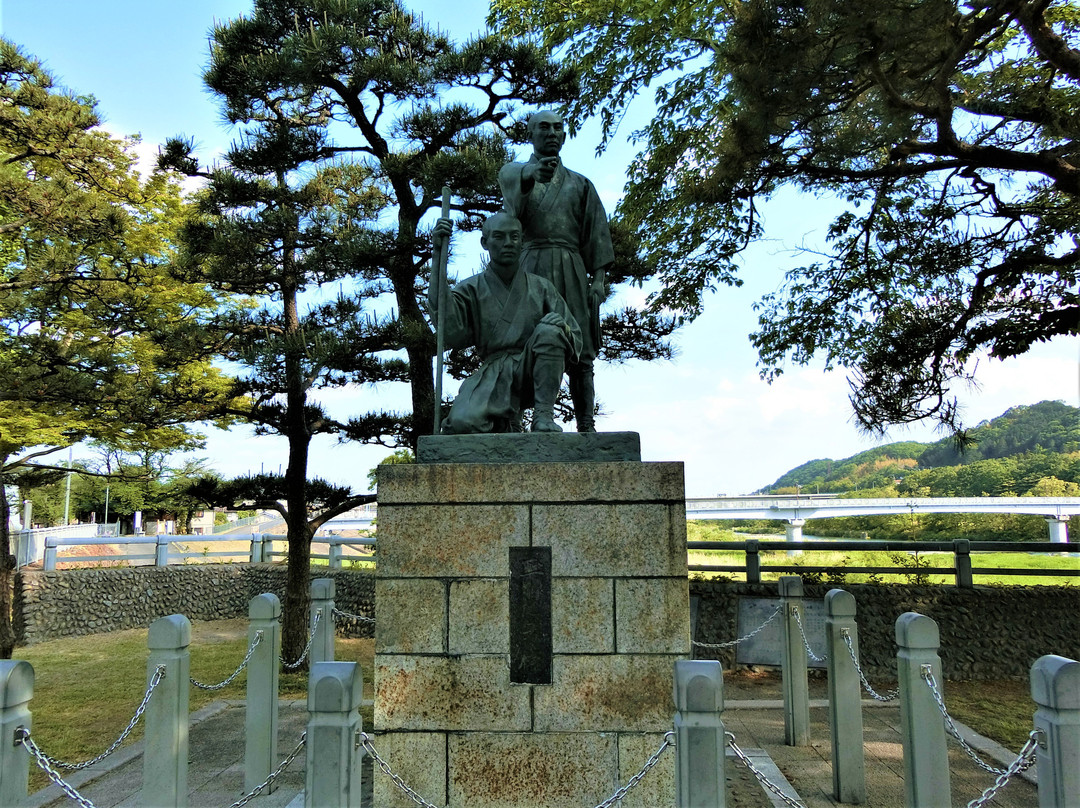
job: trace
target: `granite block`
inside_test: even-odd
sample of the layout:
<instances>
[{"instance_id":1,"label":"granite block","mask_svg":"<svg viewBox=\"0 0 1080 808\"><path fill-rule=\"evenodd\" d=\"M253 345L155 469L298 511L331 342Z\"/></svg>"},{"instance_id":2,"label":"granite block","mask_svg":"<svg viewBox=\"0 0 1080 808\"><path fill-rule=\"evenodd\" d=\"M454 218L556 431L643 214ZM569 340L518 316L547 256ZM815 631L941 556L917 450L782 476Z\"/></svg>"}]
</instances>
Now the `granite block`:
<instances>
[{"instance_id":1,"label":"granite block","mask_svg":"<svg viewBox=\"0 0 1080 808\"><path fill-rule=\"evenodd\" d=\"M619 802L620 808L654 808L673 805L675 801L675 778L676 750L669 746L661 755L656 764L642 780ZM648 760L664 743L664 733L620 733L618 737L619 761L619 783L624 784L637 774Z\"/></svg>"},{"instance_id":2,"label":"granite block","mask_svg":"<svg viewBox=\"0 0 1080 808\"><path fill-rule=\"evenodd\" d=\"M554 681L551 686L534 688L534 729L538 732L653 732L670 730L673 711L672 700L674 655L556 655L553 662Z\"/></svg>"},{"instance_id":3,"label":"granite block","mask_svg":"<svg viewBox=\"0 0 1080 808\"><path fill-rule=\"evenodd\" d=\"M688 656L690 652L689 623L689 593L687 577L676 578L620 579L615 581L615 601L617 653L668 653Z\"/></svg>"},{"instance_id":4,"label":"granite block","mask_svg":"<svg viewBox=\"0 0 1080 808\"><path fill-rule=\"evenodd\" d=\"M568 806L596 805L610 796L618 787L617 738L613 735L571 733L538 733L525 735L478 733L449 736L450 779L449 784L450 806L465 808L557 808Z\"/></svg>"},{"instance_id":5,"label":"granite block","mask_svg":"<svg viewBox=\"0 0 1080 808\"><path fill-rule=\"evenodd\" d=\"M561 462L581 463L594 462L641 462L640 435L634 432L589 433L564 432L560 433L519 433L452 435L428 435L419 437L416 457L417 463L528 463Z\"/></svg>"},{"instance_id":6,"label":"granite block","mask_svg":"<svg viewBox=\"0 0 1080 808\"><path fill-rule=\"evenodd\" d=\"M687 571L685 535L685 522L673 524L673 509L666 504L626 504L564 505L537 505L533 507L532 542L534 546L549 546L553 548L552 574L557 577L572 576L597 577L652 576L685 576Z\"/></svg>"},{"instance_id":7,"label":"granite block","mask_svg":"<svg viewBox=\"0 0 1080 808\"><path fill-rule=\"evenodd\" d=\"M614 652L614 604L613 581L609 578L553 578L552 585L553 652L557 654L579 653L594 654Z\"/></svg>"},{"instance_id":8,"label":"granite block","mask_svg":"<svg viewBox=\"0 0 1080 808\"><path fill-rule=\"evenodd\" d=\"M408 733L390 732L377 734L373 741L374 748L395 773L425 800L434 805L445 805L447 801L446 789L447 775L447 741L445 733ZM415 808L416 804L375 764L373 786L374 796L373 803L381 808Z\"/></svg>"},{"instance_id":9,"label":"granite block","mask_svg":"<svg viewBox=\"0 0 1080 808\"><path fill-rule=\"evenodd\" d=\"M508 575L508 547L529 545L529 507L522 505L433 505L422 507L384 505L380 503L377 575L381 577L502 577Z\"/></svg>"},{"instance_id":10,"label":"granite block","mask_svg":"<svg viewBox=\"0 0 1080 808\"><path fill-rule=\"evenodd\" d=\"M681 462L644 463L638 462L607 462L599 463L447 464L423 463L380 466L378 494L380 510L380 532L384 527L382 512L386 505L435 503L442 504L470 503L635 502L663 502L672 504L685 503L684 467Z\"/></svg>"},{"instance_id":11,"label":"granite block","mask_svg":"<svg viewBox=\"0 0 1080 808\"><path fill-rule=\"evenodd\" d=\"M380 579L375 582L376 609L379 617L375 625L375 647L378 653L439 654L446 652L446 585L441 579Z\"/></svg>"},{"instance_id":12,"label":"granite block","mask_svg":"<svg viewBox=\"0 0 1080 808\"><path fill-rule=\"evenodd\" d=\"M450 581L449 654L509 654L508 623L508 588L506 579L469 579Z\"/></svg>"},{"instance_id":13,"label":"granite block","mask_svg":"<svg viewBox=\"0 0 1080 808\"><path fill-rule=\"evenodd\" d=\"M529 686L510 686L509 667L506 656L483 656L477 655L446 657L383 655L375 658L375 726L383 730L460 731L528 731L532 725Z\"/></svg>"}]
</instances>

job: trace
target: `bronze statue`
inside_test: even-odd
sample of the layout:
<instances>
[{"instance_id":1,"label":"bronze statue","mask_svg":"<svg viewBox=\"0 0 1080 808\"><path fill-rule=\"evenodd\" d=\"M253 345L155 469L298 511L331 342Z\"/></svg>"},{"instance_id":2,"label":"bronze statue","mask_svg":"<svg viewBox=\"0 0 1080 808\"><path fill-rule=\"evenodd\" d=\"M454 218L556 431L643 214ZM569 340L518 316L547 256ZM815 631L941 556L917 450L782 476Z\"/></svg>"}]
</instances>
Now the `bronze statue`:
<instances>
[{"instance_id":1,"label":"bronze statue","mask_svg":"<svg viewBox=\"0 0 1080 808\"><path fill-rule=\"evenodd\" d=\"M441 431L446 434L460 434L521 431L521 411L531 406L534 410L531 430L535 432L562 432L554 420L554 406L566 362L577 360L581 346L581 330L563 299L548 280L521 272L522 227L517 219L505 213L496 213L484 222L481 244L489 254L487 269L454 285L447 296L447 309L439 319L447 348L475 347L482 361L480 368L463 382ZM452 231L451 219L440 218L433 232L436 251ZM434 272L428 295L428 306L437 313L440 281Z\"/></svg>"},{"instance_id":2,"label":"bronze statue","mask_svg":"<svg viewBox=\"0 0 1080 808\"><path fill-rule=\"evenodd\" d=\"M569 363L567 372L578 432L594 432L595 401L593 367L600 343L599 306L605 296L606 269L615 261L607 218L594 186L587 178L566 168L558 157L567 136L562 117L553 111L540 111L529 117L528 129L535 153L526 162L507 163L500 171L499 180L506 211L520 219L523 229L522 269L549 280L563 297L582 330L582 348L577 360Z\"/></svg>"}]
</instances>

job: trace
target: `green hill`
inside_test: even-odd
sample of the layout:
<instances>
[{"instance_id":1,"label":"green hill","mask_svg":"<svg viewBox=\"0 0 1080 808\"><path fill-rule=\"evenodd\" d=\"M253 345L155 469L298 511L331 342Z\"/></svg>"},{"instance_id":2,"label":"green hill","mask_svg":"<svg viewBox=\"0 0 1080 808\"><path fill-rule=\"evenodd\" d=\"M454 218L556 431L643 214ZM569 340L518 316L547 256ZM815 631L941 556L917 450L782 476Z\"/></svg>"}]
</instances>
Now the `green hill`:
<instances>
[{"instance_id":1,"label":"green hill","mask_svg":"<svg viewBox=\"0 0 1080 808\"><path fill-rule=\"evenodd\" d=\"M879 496L937 496L1080 495L1080 409L1057 401L1044 401L1035 405L1013 407L1000 416L968 430L963 447L950 437L933 443L899 442L877 447L842 460L822 459L809 461L785 473L759 493L830 492L856 492Z\"/></svg>"}]
</instances>

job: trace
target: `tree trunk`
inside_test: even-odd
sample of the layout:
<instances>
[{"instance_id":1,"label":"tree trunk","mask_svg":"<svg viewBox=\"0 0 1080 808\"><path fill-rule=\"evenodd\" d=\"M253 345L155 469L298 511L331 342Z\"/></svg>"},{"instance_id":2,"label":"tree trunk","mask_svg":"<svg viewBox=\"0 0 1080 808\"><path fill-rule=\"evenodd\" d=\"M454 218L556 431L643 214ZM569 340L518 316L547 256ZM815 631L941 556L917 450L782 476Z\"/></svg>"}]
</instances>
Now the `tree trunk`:
<instances>
[{"instance_id":1,"label":"tree trunk","mask_svg":"<svg viewBox=\"0 0 1080 808\"><path fill-rule=\"evenodd\" d=\"M14 650L15 640L13 622L13 606L15 575L15 556L11 553L9 523L10 510L6 495L6 483L0 475L0 659L10 659Z\"/></svg>"}]
</instances>

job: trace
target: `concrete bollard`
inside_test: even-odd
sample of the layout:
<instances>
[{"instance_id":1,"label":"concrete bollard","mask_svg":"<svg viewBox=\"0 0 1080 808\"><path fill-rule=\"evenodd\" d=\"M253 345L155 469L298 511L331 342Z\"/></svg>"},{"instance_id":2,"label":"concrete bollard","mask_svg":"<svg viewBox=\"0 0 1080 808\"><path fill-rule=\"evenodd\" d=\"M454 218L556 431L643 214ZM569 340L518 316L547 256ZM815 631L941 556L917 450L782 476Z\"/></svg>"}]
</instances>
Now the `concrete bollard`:
<instances>
[{"instance_id":1,"label":"concrete bollard","mask_svg":"<svg viewBox=\"0 0 1080 808\"><path fill-rule=\"evenodd\" d=\"M309 718L307 726L306 757L305 808L342 808L360 805L362 752L357 740L362 724L359 708L361 704L363 684L361 669L356 662L314 662L310 671L308 702Z\"/></svg>"},{"instance_id":2,"label":"concrete bollard","mask_svg":"<svg viewBox=\"0 0 1080 808\"><path fill-rule=\"evenodd\" d=\"M1037 769L1039 808L1063 808L1080 805L1080 662L1055 655L1046 655L1036 660L1031 669L1031 696L1038 706L1034 716L1034 728L1042 732L1037 749Z\"/></svg>"},{"instance_id":3,"label":"concrete bollard","mask_svg":"<svg viewBox=\"0 0 1080 808\"><path fill-rule=\"evenodd\" d=\"M334 661L335 655L334 609L335 581L329 577L312 580L311 589L311 617L309 630L314 629L314 636L310 652L310 663ZM316 625L316 614L320 615Z\"/></svg>"},{"instance_id":4,"label":"concrete bollard","mask_svg":"<svg viewBox=\"0 0 1080 808\"><path fill-rule=\"evenodd\" d=\"M259 563L263 563L265 559L264 554L264 535L260 533L253 533L251 537L250 552L250 563L254 564Z\"/></svg>"},{"instance_id":5,"label":"concrete bollard","mask_svg":"<svg viewBox=\"0 0 1080 808\"><path fill-rule=\"evenodd\" d=\"M714 660L680 660L675 662L673 696L676 708L674 723L676 738L676 808L723 808L726 804L725 755L726 743L724 726L721 717L723 706L723 684L721 663Z\"/></svg>"},{"instance_id":6,"label":"concrete bollard","mask_svg":"<svg viewBox=\"0 0 1080 808\"><path fill-rule=\"evenodd\" d=\"M798 618L802 617L803 582L800 576L783 576L778 580L782 613L781 618L781 648L782 680L785 726L785 744L791 746L805 746L810 744L809 722L808 661Z\"/></svg>"},{"instance_id":7,"label":"concrete bollard","mask_svg":"<svg viewBox=\"0 0 1080 808\"><path fill-rule=\"evenodd\" d=\"M341 569L343 565L343 546L339 543L334 542L332 538L328 543L328 564L330 569Z\"/></svg>"},{"instance_id":8,"label":"concrete bollard","mask_svg":"<svg viewBox=\"0 0 1080 808\"><path fill-rule=\"evenodd\" d=\"M155 566L161 567L168 566L169 560L169 550L170 536L166 534L157 534L155 541Z\"/></svg>"},{"instance_id":9,"label":"concrete bollard","mask_svg":"<svg viewBox=\"0 0 1080 808\"><path fill-rule=\"evenodd\" d=\"M162 808L186 808L188 804L187 774L188 768L188 742L190 655L190 623L184 615L171 615L157 620L151 624L148 634L149 655L147 669L148 686L154 678L159 665L165 665L165 672L148 703L145 713L145 728L143 782L140 804Z\"/></svg>"},{"instance_id":10,"label":"concrete bollard","mask_svg":"<svg viewBox=\"0 0 1080 808\"><path fill-rule=\"evenodd\" d=\"M29 769L31 757L27 750L15 742L15 731L21 727L29 731L31 727L31 714L29 703L33 695L34 671L30 663L23 660L0 660L0 806L22 805L27 798Z\"/></svg>"},{"instance_id":11,"label":"concrete bollard","mask_svg":"<svg viewBox=\"0 0 1080 808\"><path fill-rule=\"evenodd\" d=\"M248 641L250 646L258 632L262 631L262 639L254 650L248 664L245 724L245 791L249 792L264 782L276 765L278 734L278 697L281 639L280 625L281 603L275 594L260 594L249 602L249 624ZM271 793L277 786L272 783L263 793Z\"/></svg>"},{"instance_id":12,"label":"concrete bollard","mask_svg":"<svg viewBox=\"0 0 1080 808\"><path fill-rule=\"evenodd\" d=\"M46 571L52 571L56 570L58 555L57 537L48 535L45 539L45 548L43 558L43 569Z\"/></svg>"},{"instance_id":13,"label":"concrete bollard","mask_svg":"<svg viewBox=\"0 0 1080 808\"><path fill-rule=\"evenodd\" d=\"M950 804L950 777L946 741L945 721L928 684L923 678L923 668L928 666L939 688L943 687L939 655L939 632L937 624L930 618L914 612L907 612L896 619L895 634L898 647L898 668L901 728L904 763L904 782L907 808L934 808Z\"/></svg>"},{"instance_id":14,"label":"concrete bollard","mask_svg":"<svg viewBox=\"0 0 1080 808\"><path fill-rule=\"evenodd\" d=\"M844 638L849 637L858 659L858 643L855 599L849 592L839 589L832 589L825 596L829 716L832 751L833 797L841 803L860 804L866 802L865 768L861 695L861 682Z\"/></svg>"}]
</instances>

